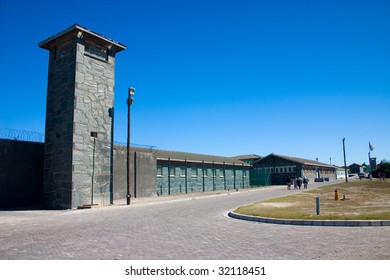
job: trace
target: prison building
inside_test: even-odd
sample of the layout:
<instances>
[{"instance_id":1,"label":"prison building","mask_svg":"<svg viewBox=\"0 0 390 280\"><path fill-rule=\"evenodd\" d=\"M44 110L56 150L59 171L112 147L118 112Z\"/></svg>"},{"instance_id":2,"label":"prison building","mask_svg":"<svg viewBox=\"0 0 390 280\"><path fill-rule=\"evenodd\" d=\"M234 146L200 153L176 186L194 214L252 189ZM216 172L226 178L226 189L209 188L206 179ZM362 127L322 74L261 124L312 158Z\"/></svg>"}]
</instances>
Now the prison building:
<instances>
[{"instance_id":1,"label":"prison building","mask_svg":"<svg viewBox=\"0 0 390 280\"><path fill-rule=\"evenodd\" d=\"M355 174L361 173L364 172L363 166L359 164L355 163L351 164L349 167L350 173Z\"/></svg>"},{"instance_id":2,"label":"prison building","mask_svg":"<svg viewBox=\"0 0 390 280\"><path fill-rule=\"evenodd\" d=\"M346 177L345 167L335 167L337 168L336 171L336 178L339 179L345 179ZM349 168L347 168L347 173L348 175Z\"/></svg>"},{"instance_id":3,"label":"prison building","mask_svg":"<svg viewBox=\"0 0 390 280\"><path fill-rule=\"evenodd\" d=\"M249 171L252 166L236 158L180 152L167 151L163 150L156 150L157 166L157 191L158 195L162 195L180 193L203 192L209 191L228 190L235 190L239 189L250 188Z\"/></svg>"},{"instance_id":4,"label":"prison building","mask_svg":"<svg viewBox=\"0 0 390 280\"><path fill-rule=\"evenodd\" d=\"M253 168L251 176L255 177L257 175L264 174L269 176L270 185L282 185L286 183L286 179L290 176L291 178L304 177L308 177L312 183L313 182L336 180L336 173L337 167L316 161L300 158L286 156L274 154L273 153L253 163Z\"/></svg>"}]
</instances>

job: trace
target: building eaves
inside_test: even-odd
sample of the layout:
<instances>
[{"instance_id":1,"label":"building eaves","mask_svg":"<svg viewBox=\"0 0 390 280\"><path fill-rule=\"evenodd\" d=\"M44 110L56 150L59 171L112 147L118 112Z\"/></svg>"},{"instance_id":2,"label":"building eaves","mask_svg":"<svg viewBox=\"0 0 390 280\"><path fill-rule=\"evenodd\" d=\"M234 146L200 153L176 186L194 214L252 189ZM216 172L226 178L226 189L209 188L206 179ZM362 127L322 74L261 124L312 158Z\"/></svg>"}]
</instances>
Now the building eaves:
<instances>
[{"instance_id":1,"label":"building eaves","mask_svg":"<svg viewBox=\"0 0 390 280\"><path fill-rule=\"evenodd\" d=\"M361 167L363 166L363 165L355 163L352 164L348 166L352 166L355 165Z\"/></svg>"},{"instance_id":2,"label":"building eaves","mask_svg":"<svg viewBox=\"0 0 390 280\"><path fill-rule=\"evenodd\" d=\"M128 48L124 45L120 43L109 38L99 34L91 30L81 26L77 24L75 24L70 27L58 33L39 43L39 47L43 48L44 49L50 50L52 46L56 44L55 42L59 40L61 40L67 36L68 36L74 32L80 32L96 38L100 40L104 45L108 46L116 52L119 52Z\"/></svg>"},{"instance_id":3,"label":"building eaves","mask_svg":"<svg viewBox=\"0 0 390 280\"><path fill-rule=\"evenodd\" d=\"M262 158L262 157L258 155L254 154L250 154L248 155L241 155L233 157L234 158L241 160L257 159L255 160L260 159Z\"/></svg>"}]
</instances>

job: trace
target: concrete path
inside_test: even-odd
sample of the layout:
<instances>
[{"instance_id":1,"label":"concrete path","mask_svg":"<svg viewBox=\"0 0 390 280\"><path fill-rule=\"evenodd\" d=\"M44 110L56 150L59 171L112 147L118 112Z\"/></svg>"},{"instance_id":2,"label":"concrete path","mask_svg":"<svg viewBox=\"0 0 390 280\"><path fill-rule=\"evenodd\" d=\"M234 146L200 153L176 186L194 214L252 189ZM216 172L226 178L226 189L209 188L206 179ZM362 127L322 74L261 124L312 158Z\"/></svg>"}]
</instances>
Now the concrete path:
<instances>
[{"instance_id":1,"label":"concrete path","mask_svg":"<svg viewBox=\"0 0 390 280\"><path fill-rule=\"evenodd\" d=\"M255 223L229 218L224 215L227 211L242 205L295 192L279 186L218 194L196 194L180 196L162 197L151 199L133 199L131 206L119 206L82 210L56 211L0 211L0 259L103 259L107 260L120 259L243 259L377 259L390 259L390 227L335 227L297 226Z\"/></svg>"}]
</instances>

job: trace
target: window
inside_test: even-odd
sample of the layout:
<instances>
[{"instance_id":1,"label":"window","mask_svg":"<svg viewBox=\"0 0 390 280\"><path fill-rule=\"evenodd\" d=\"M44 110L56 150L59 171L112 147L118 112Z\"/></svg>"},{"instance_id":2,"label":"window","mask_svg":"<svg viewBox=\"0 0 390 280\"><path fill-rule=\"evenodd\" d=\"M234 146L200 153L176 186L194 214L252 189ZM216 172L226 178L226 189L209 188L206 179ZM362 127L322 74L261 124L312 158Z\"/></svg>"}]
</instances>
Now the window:
<instances>
[{"instance_id":1,"label":"window","mask_svg":"<svg viewBox=\"0 0 390 280\"><path fill-rule=\"evenodd\" d=\"M61 59L69 55L69 43L65 43L63 44L62 44L57 47L55 47L54 51L55 59Z\"/></svg>"},{"instance_id":2,"label":"window","mask_svg":"<svg viewBox=\"0 0 390 280\"><path fill-rule=\"evenodd\" d=\"M247 175L247 170L243 170L243 177L246 177Z\"/></svg>"},{"instance_id":3,"label":"window","mask_svg":"<svg viewBox=\"0 0 390 280\"><path fill-rule=\"evenodd\" d=\"M224 178L224 170L223 169L219 169L218 174L219 172L219 177L222 178Z\"/></svg>"},{"instance_id":4,"label":"window","mask_svg":"<svg viewBox=\"0 0 390 280\"><path fill-rule=\"evenodd\" d=\"M157 165L157 177L162 177L163 173L163 170L161 165Z\"/></svg>"},{"instance_id":5,"label":"window","mask_svg":"<svg viewBox=\"0 0 390 280\"><path fill-rule=\"evenodd\" d=\"M91 42L87 42L89 43L86 43L84 52L87 56L99 59L99 60L108 61L108 52L106 47L98 45Z\"/></svg>"},{"instance_id":6,"label":"window","mask_svg":"<svg viewBox=\"0 0 390 280\"><path fill-rule=\"evenodd\" d=\"M203 172L202 170L203 173L202 173L204 177L208 177L208 169L207 168L203 168Z\"/></svg>"},{"instance_id":7,"label":"window","mask_svg":"<svg viewBox=\"0 0 390 280\"><path fill-rule=\"evenodd\" d=\"M289 172L292 172L292 168L290 166L289 168Z\"/></svg>"}]
</instances>

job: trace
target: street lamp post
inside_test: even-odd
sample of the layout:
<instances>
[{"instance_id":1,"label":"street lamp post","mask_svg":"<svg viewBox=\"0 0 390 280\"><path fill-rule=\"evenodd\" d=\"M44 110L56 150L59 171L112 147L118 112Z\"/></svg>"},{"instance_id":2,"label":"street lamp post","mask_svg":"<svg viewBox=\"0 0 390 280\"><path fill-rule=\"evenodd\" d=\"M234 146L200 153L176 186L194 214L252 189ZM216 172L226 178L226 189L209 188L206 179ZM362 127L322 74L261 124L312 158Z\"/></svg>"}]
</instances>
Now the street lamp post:
<instances>
[{"instance_id":1,"label":"street lamp post","mask_svg":"<svg viewBox=\"0 0 390 280\"><path fill-rule=\"evenodd\" d=\"M127 201L127 205L130 205L131 194L130 193L130 119L131 121L130 114L130 110L132 103L133 105L135 89L131 87L128 90L128 97L127 101L128 107L128 118L127 137L127 195L126 197Z\"/></svg>"},{"instance_id":2,"label":"street lamp post","mask_svg":"<svg viewBox=\"0 0 390 280\"><path fill-rule=\"evenodd\" d=\"M347 183L348 181L348 176L347 171L346 160L345 145L345 139L344 137L342 141L343 143L343 151L344 157L344 161L345 177Z\"/></svg>"}]
</instances>

